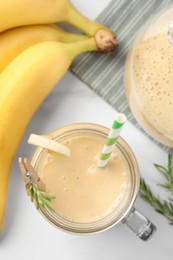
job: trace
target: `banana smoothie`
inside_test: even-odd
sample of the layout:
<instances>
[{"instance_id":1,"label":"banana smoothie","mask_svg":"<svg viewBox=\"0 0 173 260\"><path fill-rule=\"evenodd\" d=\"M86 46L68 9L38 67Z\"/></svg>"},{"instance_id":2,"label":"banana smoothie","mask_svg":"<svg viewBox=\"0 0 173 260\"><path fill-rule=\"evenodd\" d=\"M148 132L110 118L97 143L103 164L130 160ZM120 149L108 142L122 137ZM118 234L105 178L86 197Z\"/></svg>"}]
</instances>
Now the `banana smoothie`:
<instances>
[{"instance_id":1,"label":"banana smoothie","mask_svg":"<svg viewBox=\"0 0 173 260\"><path fill-rule=\"evenodd\" d=\"M39 207L39 211L45 219L58 229L74 234L82 235L85 234L93 234L105 231L121 222L125 226L141 239L147 241L154 233L156 229L155 225L133 206L138 194L140 183L140 177L138 165L134 154L130 147L125 140L118 135L118 128L112 128L112 132L107 128L98 124L86 123L75 123L58 129L47 136L48 144L50 145L45 144L37 148L32 159L32 165L45 185L45 193L50 196L44 197L50 199L48 203ZM104 155L105 161L108 155L110 156L107 165L100 164L100 158ZM115 137L112 136L119 136L115 146ZM67 146L71 150L68 154ZM57 153L53 152L57 147ZM49 147L49 150L42 147ZM102 168L98 167L98 162Z\"/></svg>"},{"instance_id":2,"label":"banana smoothie","mask_svg":"<svg viewBox=\"0 0 173 260\"><path fill-rule=\"evenodd\" d=\"M56 199L51 201L51 205L58 215L71 221L79 223L88 223L102 219L108 215L118 207L122 202L125 192L127 189L127 184L126 163L119 152L115 150L113 153L107 166L103 168L99 168L97 165L98 160L102 150L105 140L102 136L84 133L77 136L67 137L60 143L62 143L71 149L71 155L69 158L62 155L53 154L49 152L45 152L44 158L39 167L39 175L46 184L46 193L51 194L56 196Z\"/></svg>"},{"instance_id":3,"label":"banana smoothie","mask_svg":"<svg viewBox=\"0 0 173 260\"><path fill-rule=\"evenodd\" d=\"M142 127L151 135L160 142L168 146L173 147L173 119L172 115L173 107L173 94L172 90L173 74L173 48L169 42L167 33L170 22L173 16L173 8L168 11L149 26L137 40L130 51L126 62L125 71L125 81L126 93L130 107L135 117Z\"/></svg>"}]
</instances>

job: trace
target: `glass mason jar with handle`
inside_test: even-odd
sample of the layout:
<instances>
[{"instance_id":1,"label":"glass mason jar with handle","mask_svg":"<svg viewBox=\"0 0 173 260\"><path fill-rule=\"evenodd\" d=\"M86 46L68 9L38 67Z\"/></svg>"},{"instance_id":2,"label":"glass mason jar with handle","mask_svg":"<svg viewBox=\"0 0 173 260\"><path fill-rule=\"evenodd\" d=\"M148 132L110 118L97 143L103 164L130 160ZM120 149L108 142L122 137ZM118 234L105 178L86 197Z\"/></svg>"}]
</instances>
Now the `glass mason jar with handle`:
<instances>
[{"instance_id":1,"label":"glass mason jar with handle","mask_svg":"<svg viewBox=\"0 0 173 260\"><path fill-rule=\"evenodd\" d=\"M96 147L98 142L104 143L108 134L109 129L100 125L85 123L79 123L60 128L48 136L66 145L75 142L75 146L71 146L71 152L72 162L68 159L58 158L56 173L56 180L50 180L50 184L46 183L46 179L44 174L46 162L49 162L49 167L45 170L51 179L53 172L52 159L50 160L48 150L41 148L37 148L32 159L32 163L39 175L48 186L49 192L51 189L51 185L55 185L54 193L57 189L62 190L57 197L57 204L59 203L63 191L65 191L64 199L56 213L45 208L40 209L40 213L51 223L56 227L64 231L76 234L93 234L99 232L104 231L121 222L141 239L146 241L156 232L156 227L141 213L135 209L134 204L136 198L138 194L140 178L137 162L131 148L120 136L113 152L115 157L115 164L117 159L122 164L122 168L125 173L126 184L123 188L123 194L116 202L115 206L110 210L105 210L106 214L101 214L102 206L109 201L105 198L111 195L114 191L113 180L118 186L118 174L117 169L112 162L110 166L111 172L103 172L106 170L101 168L99 173L93 166L91 167L86 166L91 170L80 170L79 165L84 165L87 160L88 156L94 157ZM61 183L69 180L66 186L73 192L68 196L67 191ZM68 169L68 176L63 173L64 168ZM92 207L91 215L86 211ZM111 182L107 183L109 177L113 178ZM76 171L79 169L78 176L76 180ZM98 209L100 217L96 215ZM84 148L83 143L85 143L86 152ZM81 177L81 182L78 181ZM70 185L75 185L75 188ZM56 183L58 183L56 188Z\"/></svg>"}]
</instances>

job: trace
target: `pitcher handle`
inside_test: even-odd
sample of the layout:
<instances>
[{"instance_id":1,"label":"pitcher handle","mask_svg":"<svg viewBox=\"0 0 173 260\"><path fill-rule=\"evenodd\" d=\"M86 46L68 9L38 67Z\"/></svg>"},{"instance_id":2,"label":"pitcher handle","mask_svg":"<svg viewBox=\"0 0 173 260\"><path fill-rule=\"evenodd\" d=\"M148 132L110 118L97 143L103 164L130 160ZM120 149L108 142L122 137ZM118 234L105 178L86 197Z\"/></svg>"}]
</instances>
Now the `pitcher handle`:
<instances>
[{"instance_id":1,"label":"pitcher handle","mask_svg":"<svg viewBox=\"0 0 173 260\"><path fill-rule=\"evenodd\" d=\"M146 241L150 238L151 238L154 233L155 233L157 229L155 225L141 213L133 207L126 217L122 220L122 223L138 237L144 241Z\"/></svg>"}]
</instances>

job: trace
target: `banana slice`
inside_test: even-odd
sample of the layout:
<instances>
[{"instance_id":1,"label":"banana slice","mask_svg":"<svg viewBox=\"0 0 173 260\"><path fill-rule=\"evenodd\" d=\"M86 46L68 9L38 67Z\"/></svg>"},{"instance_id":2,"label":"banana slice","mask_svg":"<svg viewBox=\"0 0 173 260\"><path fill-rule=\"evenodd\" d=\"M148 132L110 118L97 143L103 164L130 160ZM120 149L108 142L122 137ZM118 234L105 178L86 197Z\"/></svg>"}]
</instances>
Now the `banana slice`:
<instances>
[{"instance_id":1,"label":"banana slice","mask_svg":"<svg viewBox=\"0 0 173 260\"><path fill-rule=\"evenodd\" d=\"M45 148L52 151L62 154L68 157L70 157L71 152L70 149L62 144L48 138L47 137L34 134L29 135L28 144L33 144L31 145L39 146L43 148Z\"/></svg>"}]
</instances>

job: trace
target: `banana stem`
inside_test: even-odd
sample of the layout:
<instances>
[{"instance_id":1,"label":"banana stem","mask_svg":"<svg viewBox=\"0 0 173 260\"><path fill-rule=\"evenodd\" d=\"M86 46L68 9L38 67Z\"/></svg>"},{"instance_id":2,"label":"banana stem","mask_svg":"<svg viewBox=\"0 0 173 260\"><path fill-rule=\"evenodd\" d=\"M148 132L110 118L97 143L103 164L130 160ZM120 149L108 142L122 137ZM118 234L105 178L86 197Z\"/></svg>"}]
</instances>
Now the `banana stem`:
<instances>
[{"instance_id":1,"label":"banana stem","mask_svg":"<svg viewBox=\"0 0 173 260\"><path fill-rule=\"evenodd\" d=\"M89 19L82 14L69 2L68 3L66 17L66 21L77 28L84 32L86 35L90 36L90 37L95 35L98 30L101 29L106 28L106 27Z\"/></svg>"},{"instance_id":2,"label":"banana stem","mask_svg":"<svg viewBox=\"0 0 173 260\"><path fill-rule=\"evenodd\" d=\"M83 15L69 2L68 3L67 7L66 22L67 22L76 27L82 31L87 35L90 37L95 37L95 39L97 46L98 50L106 52L112 52L117 48L118 44L115 36L113 32L108 28L104 26L89 19Z\"/></svg>"},{"instance_id":3,"label":"banana stem","mask_svg":"<svg viewBox=\"0 0 173 260\"><path fill-rule=\"evenodd\" d=\"M86 35L79 34L75 34L66 32L67 33L63 33L61 36L61 41L64 43L70 43L75 42L82 41L88 38Z\"/></svg>"},{"instance_id":4,"label":"banana stem","mask_svg":"<svg viewBox=\"0 0 173 260\"><path fill-rule=\"evenodd\" d=\"M84 53L90 51L97 51L98 49L96 42L94 38L87 38L86 40L78 42L68 44L64 44L65 51L66 50L69 54L71 60L72 60L78 56L79 54Z\"/></svg>"}]
</instances>

